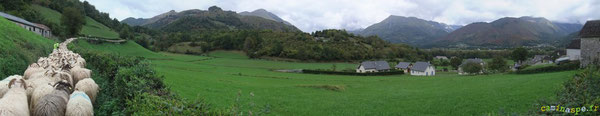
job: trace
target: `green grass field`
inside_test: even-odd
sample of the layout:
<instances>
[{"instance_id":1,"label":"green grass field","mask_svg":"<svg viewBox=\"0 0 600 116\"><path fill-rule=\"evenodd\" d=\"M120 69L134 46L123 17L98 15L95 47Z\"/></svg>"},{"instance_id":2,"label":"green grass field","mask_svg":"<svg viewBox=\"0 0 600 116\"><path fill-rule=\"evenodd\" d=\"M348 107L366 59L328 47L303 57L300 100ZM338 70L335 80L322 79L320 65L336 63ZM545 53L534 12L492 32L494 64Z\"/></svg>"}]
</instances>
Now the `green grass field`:
<instances>
[{"instance_id":1,"label":"green grass field","mask_svg":"<svg viewBox=\"0 0 600 116\"><path fill-rule=\"evenodd\" d=\"M52 46L54 43L54 41L43 37L30 31L26 30L12 22L7 20L3 18L0 18L0 67L0 78L2 79L9 75L22 74L29 64L37 60L41 56L46 56L52 50Z\"/></svg>"},{"instance_id":2,"label":"green grass field","mask_svg":"<svg viewBox=\"0 0 600 116\"><path fill-rule=\"evenodd\" d=\"M165 76L165 81L172 90L185 98L192 99L202 98L211 104L214 109L227 109L236 103L241 103L244 109L253 109L255 113L261 110L269 109L270 115L482 115L490 113L496 113L502 110L506 112L524 113L536 109L532 104L541 99L553 99L562 82L574 75L577 71L559 72L527 75L501 74L473 76L460 76L454 73L440 73L433 77L420 77L405 75L381 76L350 76L286 73L271 71L275 69L330 69L333 63L312 63L284 62L249 59L240 52L222 51L213 52L207 57L165 53L157 53L144 49L133 42L122 44L90 44L80 40L76 45L92 49L119 53L125 55L148 57L159 74ZM356 64L336 63L338 69L349 68L354 68ZM241 91L240 101L236 102L236 95Z\"/></svg>"},{"instance_id":3,"label":"green grass field","mask_svg":"<svg viewBox=\"0 0 600 116\"><path fill-rule=\"evenodd\" d=\"M80 34L87 35L85 36L90 35L96 37L100 37L112 39L117 39L119 38L119 34L113 30L98 22L89 17L85 16L86 23L81 30ZM37 5L32 5L33 9L37 11L44 17L48 20L54 23L59 24L60 24L60 19L62 15L61 13L51 9Z\"/></svg>"}]
</instances>

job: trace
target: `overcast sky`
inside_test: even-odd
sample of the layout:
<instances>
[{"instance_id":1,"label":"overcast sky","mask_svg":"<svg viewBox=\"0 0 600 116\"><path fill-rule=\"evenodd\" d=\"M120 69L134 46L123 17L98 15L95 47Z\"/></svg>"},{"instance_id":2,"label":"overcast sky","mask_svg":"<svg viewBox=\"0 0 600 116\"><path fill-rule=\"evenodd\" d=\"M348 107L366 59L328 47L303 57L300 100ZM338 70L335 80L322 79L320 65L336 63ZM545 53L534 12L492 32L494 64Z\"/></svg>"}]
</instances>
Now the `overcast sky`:
<instances>
[{"instance_id":1,"label":"overcast sky","mask_svg":"<svg viewBox=\"0 0 600 116\"><path fill-rule=\"evenodd\" d=\"M448 24L465 25L474 22L489 22L502 17L514 17L527 16L544 17L552 21L576 23L583 23L587 20L600 19L600 0L84 0L89 2L102 12L108 12L111 17L122 20L128 17L143 18L149 18L162 13L172 10L179 11L191 9L198 9L205 10L214 5L218 6L225 10L229 10L238 12L247 11L252 11L261 8L265 9L275 14L306 32L325 29L342 29L353 30L361 28L365 28L375 23L382 21L390 15L407 16L412 16L427 20L431 20Z\"/></svg>"}]
</instances>

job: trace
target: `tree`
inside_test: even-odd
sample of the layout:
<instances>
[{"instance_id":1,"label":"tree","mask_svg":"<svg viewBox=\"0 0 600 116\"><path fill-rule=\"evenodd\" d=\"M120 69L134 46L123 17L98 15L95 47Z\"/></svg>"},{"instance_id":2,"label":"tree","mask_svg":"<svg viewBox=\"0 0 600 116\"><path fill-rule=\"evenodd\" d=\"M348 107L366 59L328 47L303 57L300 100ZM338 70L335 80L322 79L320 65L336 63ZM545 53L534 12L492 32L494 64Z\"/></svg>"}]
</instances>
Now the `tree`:
<instances>
[{"instance_id":1,"label":"tree","mask_svg":"<svg viewBox=\"0 0 600 116\"><path fill-rule=\"evenodd\" d=\"M458 57L454 57L450 59L450 64L455 70L459 68L457 67L462 64L462 59Z\"/></svg>"},{"instance_id":2,"label":"tree","mask_svg":"<svg viewBox=\"0 0 600 116\"><path fill-rule=\"evenodd\" d=\"M483 68L481 65L481 64L474 62L470 62L466 63L466 64L462 66L462 70L465 72L469 73L470 74L476 74L480 73Z\"/></svg>"},{"instance_id":3,"label":"tree","mask_svg":"<svg viewBox=\"0 0 600 116\"><path fill-rule=\"evenodd\" d=\"M494 58L489 65L490 69L495 70L501 72L503 72L507 70L508 68L507 61L503 58L498 56Z\"/></svg>"},{"instance_id":4,"label":"tree","mask_svg":"<svg viewBox=\"0 0 600 116\"><path fill-rule=\"evenodd\" d=\"M120 38L123 39L133 39L134 35L131 31L130 32L129 26L125 25L124 26L123 25L119 34Z\"/></svg>"},{"instance_id":5,"label":"tree","mask_svg":"<svg viewBox=\"0 0 600 116\"><path fill-rule=\"evenodd\" d=\"M520 63L528 58L529 53L528 50L522 47L519 47L512 51L511 56L514 61L518 61Z\"/></svg>"},{"instance_id":6,"label":"tree","mask_svg":"<svg viewBox=\"0 0 600 116\"><path fill-rule=\"evenodd\" d=\"M259 38L249 37L247 37L244 42L243 48L244 46L244 51L246 51L247 55L251 58L256 58L261 56L257 53L257 52L259 48L258 49L260 42L261 42Z\"/></svg>"},{"instance_id":7,"label":"tree","mask_svg":"<svg viewBox=\"0 0 600 116\"><path fill-rule=\"evenodd\" d=\"M62 18L61 16L61 22L64 27L65 25L65 29L67 32L67 36L73 37L78 35L82 28L85 23L85 18L81 11L79 9L72 7L68 7L63 10Z\"/></svg>"}]
</instances>

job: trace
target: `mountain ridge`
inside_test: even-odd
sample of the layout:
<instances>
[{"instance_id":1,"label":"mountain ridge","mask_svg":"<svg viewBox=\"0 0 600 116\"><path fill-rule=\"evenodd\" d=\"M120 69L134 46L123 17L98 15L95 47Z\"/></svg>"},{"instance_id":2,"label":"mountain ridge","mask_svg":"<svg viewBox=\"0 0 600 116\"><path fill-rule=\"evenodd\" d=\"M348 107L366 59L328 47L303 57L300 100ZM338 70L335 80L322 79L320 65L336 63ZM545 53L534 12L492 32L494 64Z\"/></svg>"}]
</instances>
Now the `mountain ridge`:
<instances>
[{"instance_id":1,"label":"mountain ridge","mask_svg":"<svg viewBox=\"0 0 600 116\"><path fill-rule=\"evenodd\" d=\"M219 30L224 29L228 30L235 29L250 29L282 31L301 31L292 25L289 25L269 19L264 18L257 16L248 16L240 15L232 11L225 11L218 7L214 6L206 10L192 9L179 12L172 10L168 12L146 19L142 18L127 18L121 22L134 26L142 26L154 29L157 29L165 31L181 31L204 30L212 30L216 29Z\"/></svg>"}]
</instances>

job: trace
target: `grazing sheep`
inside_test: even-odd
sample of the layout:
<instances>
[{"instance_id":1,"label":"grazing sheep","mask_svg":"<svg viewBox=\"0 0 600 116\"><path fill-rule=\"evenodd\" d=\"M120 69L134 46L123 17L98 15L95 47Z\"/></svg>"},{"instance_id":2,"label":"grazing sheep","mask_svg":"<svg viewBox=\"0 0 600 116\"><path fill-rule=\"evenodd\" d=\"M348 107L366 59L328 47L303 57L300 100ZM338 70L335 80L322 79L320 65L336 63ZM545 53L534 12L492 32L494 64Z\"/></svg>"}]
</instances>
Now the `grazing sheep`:
<instances>
[{"instance_id":1,"label":"grazing sheep","mask_svg":"<svg viewBox=\"0 0 600 116\"><path fill-rule=\"evenodd\" d=\"M29 106L30 107L32 111L34 107L35 108L37 101L38 101L43 97L53 92L54 88L49 84L45 85L42 85L36 88L34 88L33 93L32 92Z\"/></svg>"},{"instance_id":2,"label":"grazing sheep","mask_svg":"<svg viewBox=\"0 0 600 116\"><path fill-rule=\"evenodd\" d=\"M84 92L76 90L76 91L71 94L68 102L66 111L65 116L93 116L93 106L88 95L87 96Z\"/></svg>"},{"instance_id":3,"label":"grazing sheep","mask_svg":"<svg viewBox=\"0 0 600 116\"><path fill-rule=\"evenodd\" d=\"M40 99L42 100L37 101L36 105L33 110L33 115L36 116L61 116L65 115L67 103L69 98L69 95L72 89L69 83L68 83L64 81L60 81L54 85L55 89L52 93L45 96Z\"/></svg>"},{"instance_id":4,"label":"grazing sheep","mask_svg":"<svg viewBox=\"0 0 600 116\"><path fill-rule=\"evenodd\" d=\"M9 90L1 100L0 98L0 116L28 116L29 114L29 109L27 105L26 91L26 82L22 79L12 79L9 83Z\"/></svg>"},{"instance_id":5,"label":"grazing sheep","mask_svg":"<svg viewBox=\"0 0 600 116\"><path fill-rule=\"evenodd\" d=\"M99 87L98 86L93 79L89 78L86 78L81 80L76 84L75 89L77 90L85 92L90 98L92 102L93 104L95 100L98 92L99 91Z\"/></svg>"},{"instance_id":6,"label":"grazing sheep","mask_svg":"<svg viewBox=\"0 0 600 116\"><path fill-rule=\"evenodd\" d=\"M78 81L86 78L90 78L91 76L91 70L79 67L80 66L77 66L73 67L70 71L73 78L73 83L76 84L78 83Z\"/></svg>"},{"instance_id":7,"label":"grazing sheep","mask_svg":"<svg viewBox=\"0 0 600 116\"><path fill-rule=\"evenodd\" d=\"M10 81L13 79L22 79L22 77L18 75L12 75L14 76L10 76L6 78L1 81L0 82L0 97L1 99L3 95L9 90L8 86Z\"/></svg>"}]
</instances>

